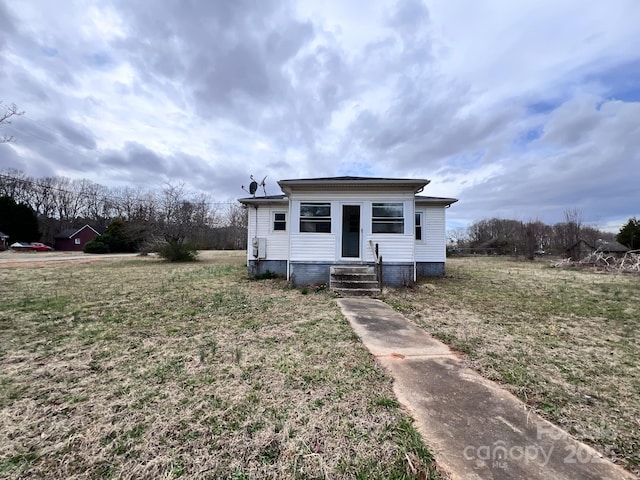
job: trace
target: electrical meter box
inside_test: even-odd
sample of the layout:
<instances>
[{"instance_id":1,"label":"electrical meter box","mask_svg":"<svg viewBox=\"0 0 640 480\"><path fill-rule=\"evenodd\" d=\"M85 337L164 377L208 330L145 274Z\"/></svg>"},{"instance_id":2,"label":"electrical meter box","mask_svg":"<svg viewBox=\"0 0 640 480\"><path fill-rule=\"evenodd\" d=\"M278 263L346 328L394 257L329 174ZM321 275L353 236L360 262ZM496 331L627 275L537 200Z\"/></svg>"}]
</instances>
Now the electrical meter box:
<instances>
[{"instance_id":1,"label":"electrical meter box","mask_svg":"<svg viewBox=\"0 0 640 480\"><path fill-rule=\"evenodd\" d=\"M253 257L257 259L266 259L266 238L254 237L252 242L253 252Z\"/></svg>"}]
</instances>

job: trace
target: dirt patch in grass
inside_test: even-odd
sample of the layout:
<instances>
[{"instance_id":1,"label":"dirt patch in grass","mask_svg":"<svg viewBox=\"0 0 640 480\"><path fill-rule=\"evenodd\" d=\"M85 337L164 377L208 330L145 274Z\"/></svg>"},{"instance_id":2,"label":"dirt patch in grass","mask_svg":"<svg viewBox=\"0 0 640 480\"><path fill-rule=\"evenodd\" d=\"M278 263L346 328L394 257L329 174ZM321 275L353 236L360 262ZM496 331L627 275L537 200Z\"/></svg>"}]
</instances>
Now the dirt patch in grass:
<instances>
[{"instance_id":1,"label":"dirt patch in grass","mask_svg":"<svg viewBox=\"0 0 640 480\"><path fill-rule=\"evenodd\" d=\"M522 262L509 259L480 257L448 260L446 277L426 280L413 289L389 291L384 300L463 354L467 363L488 378L497 381L580 440L590 443L607 456L640 476L640 283L637 276L606 274L591 271L553 269L545 262Z\"/></svg>"},{"instance_id":2,"label":"dirt patch in grass","mask_svg":"<svg viewBox=\"0 0 640 480\"><path fill-rule=\"evenodd\" d=\"M246 278L245 252L204 252L198 263L175 265L148 257L87 264L57 263L0 269L0 283L6 286L0 299L0 477L25 478L437 478L432 461L410 421L393 397L390 379L365 350L326 291L304 295L277 279L253 281Z\"/></svg>"}]
</instances>

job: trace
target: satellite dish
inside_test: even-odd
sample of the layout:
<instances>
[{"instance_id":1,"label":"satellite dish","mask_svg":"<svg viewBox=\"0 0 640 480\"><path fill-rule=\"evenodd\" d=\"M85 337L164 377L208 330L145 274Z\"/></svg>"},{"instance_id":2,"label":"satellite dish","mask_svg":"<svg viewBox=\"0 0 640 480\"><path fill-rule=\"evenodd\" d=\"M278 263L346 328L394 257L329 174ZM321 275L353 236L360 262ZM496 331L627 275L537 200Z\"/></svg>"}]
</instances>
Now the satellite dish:
<instances>
[{"instance_id":1,"label":"satellite dish","mask_svg":"<svg viewBox=\"0 0 640 480\"><path fill-rule=\"evenodd\" d=\"M262 180L258 185L258 186L262 186L265 197L267 196L266 188L266 184L265 181L267 177L267 175L265 175L265 176Z\"/></svg>"},{"instance_id":2,"label":"satellite dish","mask_svg":"<svg viewBox=\"0 0 640 480\"><path fill-rule=\"evenodd\" d=\"M246 191L255 197L255 194L259 186L263 186L264 195L267 196L266 189L266 185L265 181L267 177L267 175L263 178L261 182L259 183L254 179L253 175L250 175L251 182L249 185L249 189L247 190L243 184L242 189Z\"/></svg>"}]
</instances>

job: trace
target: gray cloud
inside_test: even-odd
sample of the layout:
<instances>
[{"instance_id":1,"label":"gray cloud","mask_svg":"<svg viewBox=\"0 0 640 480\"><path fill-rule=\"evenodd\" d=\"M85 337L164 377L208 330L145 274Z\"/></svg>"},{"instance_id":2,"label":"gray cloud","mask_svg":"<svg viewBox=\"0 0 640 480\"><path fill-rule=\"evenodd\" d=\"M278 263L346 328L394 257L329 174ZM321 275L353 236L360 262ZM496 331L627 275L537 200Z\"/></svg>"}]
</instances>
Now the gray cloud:
<instances>
[{"instance_id":1,"label":"gray cloud","mask_svg":"<svg viewBox=\"0 0 640 480\"><path fill-rule=\"evenodd\" d=\"M56 128L63 138L73 145L79 146L89 150L94 150L96 147L96 143L92 133L85 128L75 123L65 119L51 119L51 124Z\"/></svg>"},{"instance_id":2,"label":"gray cloud","mask_svg":"<svg viewBox=\"0 0 640 480\"><path fill-rule=\"evenodd\" d=\"M162 172L166 166L165 160L160 156L143 145L135 142L127 142L124 147L120 152L109 153L105 155L100 159L100 163L106 167L124 167L129 168L143 172Z\"/></svg>"},{"instance_id":3,"label":"gray cloud","mask_svg":"<svg viewBox=\"0 0 640 480\"><path fill-rule=\"evenodd\" d=\"M582 23L566 22L566 33L550 44L545 22L568 9L550 6L506 19L502 10L486 16L470 4L429 4L419 0L391 0L385 4L317 4L320 14L307 14L304 5L291 1L242 0L230 2L164 1L161 8L152 0L52 4L43 0L16 3L0 0L0 78L5 102L16 102L28 115L2 131L17 137L14 146L0 146L0 166L26 169L29 174L72 172L98 182L150 186L181 182L221 199L239 196L249 174L269 176L269 193L277 193L278 178L345 174L424 177L433 179L425 193L461 197L448 213L450 219L463 222L497 214L557 221L566 207L581 207L594 220L638 215L639 105L636 88L627 81L637 73L640 55L628 46L640 40L636 28L601 9L597 13L598 32L587 31ZM576 51L571 38L589 39ZM523 36L512 26L520 21ZM470 22L466 9L476 12Z\"/></svg>"},{"instance_id":4,"label":"gray cloud","mask_svg":"<svg viewBox=\"0 0 640 480\"><path fill-rule=\"evenodd\" d=\"M0 50L3 49L7 40L16 33L16 28L14 24L14 21L9 12L8 7L4 3L0 3Z\"/></svg>"},{"instance_id":5,"label":"gray cloud","mask_svg":"<svg viewBox=\"0 0 640 480\"><path fill-rule=\"evenodd\" d=\"M547 152L525 164L519 163L505 164L502 172L482 183L463 190L460 196L469 204L467 211L473 219L489 213L516 216L525 219L538 216L549 222L558 221L566 208L580 208L587 221L598 223L609 217L623 218L637 215L640 204L640 172L634 166L640 164L640 128L634 118L640 114L640 103L605 102L598 107L593 101L586 101L587 108L582 102L569 102L550 114L547 124L549 133L535 142L536 152Z\"/></svg>"}]
</instances>

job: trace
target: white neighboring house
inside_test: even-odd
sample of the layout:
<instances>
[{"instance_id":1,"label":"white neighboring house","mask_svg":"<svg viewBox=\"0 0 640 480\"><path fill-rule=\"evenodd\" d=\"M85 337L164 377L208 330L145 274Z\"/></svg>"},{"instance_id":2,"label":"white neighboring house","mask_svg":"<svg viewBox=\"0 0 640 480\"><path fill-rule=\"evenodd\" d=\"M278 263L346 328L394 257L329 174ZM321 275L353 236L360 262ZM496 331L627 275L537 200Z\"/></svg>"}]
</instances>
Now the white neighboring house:
<instances>
[{"instance_id":1,"label":"white neighboring house","mask_svg":"<svg viewBox=\"0 0 640 480\"><path fill-rule=\"evenodd\" d=\"M383 280L386 285L396 286L410 284L420 277L443 275L445 270L446 246L445 210L458 199L418 196L430 180L357 177L319 178L280 180L278 184L284 195L240 198L240 202L248 208L248 237L247 260L249 275L256 276L269 271L284 276L297 286L329 283L330 267L338 265L373 265L375 261L375 246L383 260Z\"/></svg>"}]
</instances>

